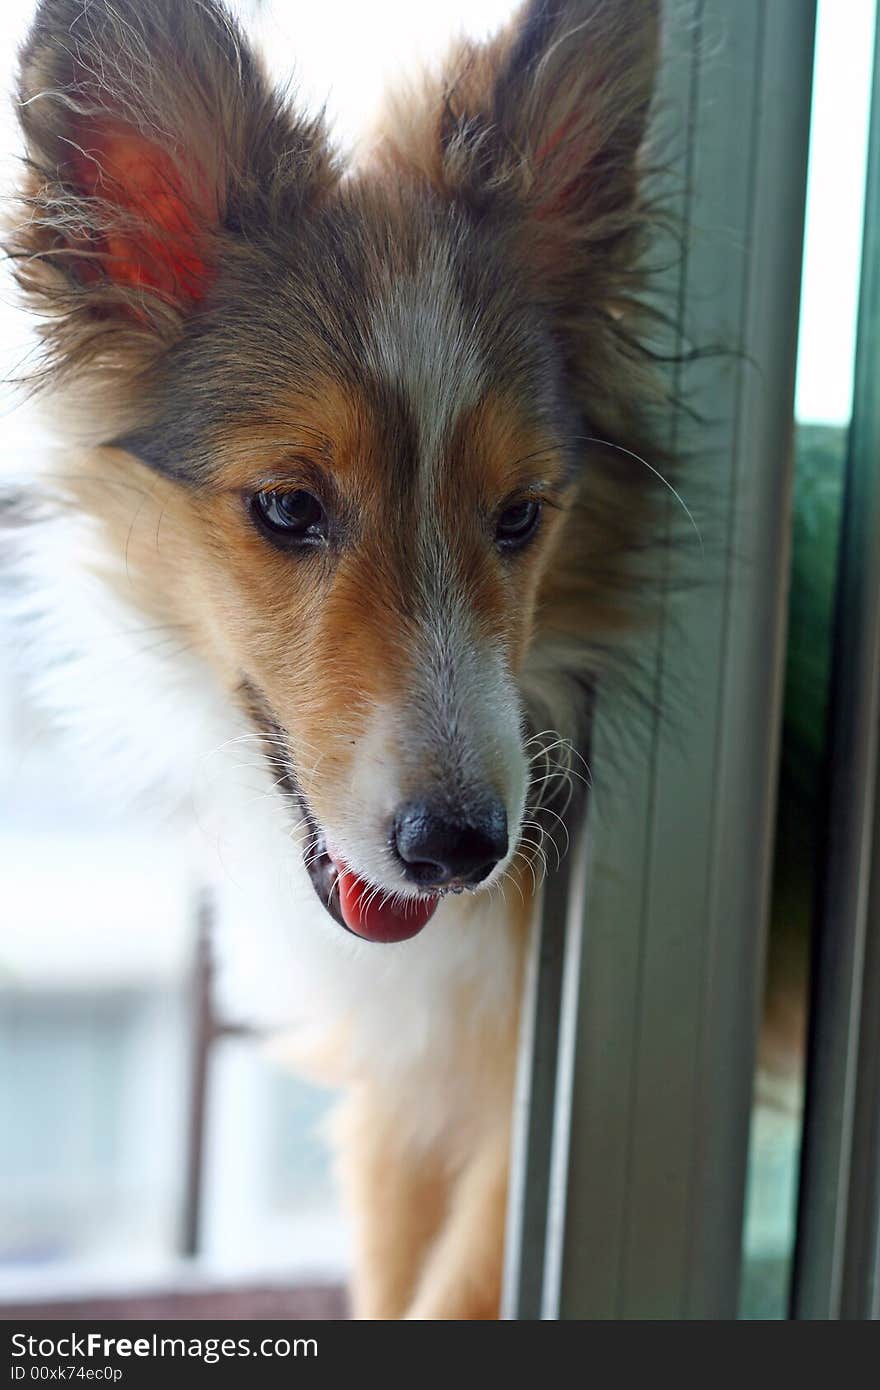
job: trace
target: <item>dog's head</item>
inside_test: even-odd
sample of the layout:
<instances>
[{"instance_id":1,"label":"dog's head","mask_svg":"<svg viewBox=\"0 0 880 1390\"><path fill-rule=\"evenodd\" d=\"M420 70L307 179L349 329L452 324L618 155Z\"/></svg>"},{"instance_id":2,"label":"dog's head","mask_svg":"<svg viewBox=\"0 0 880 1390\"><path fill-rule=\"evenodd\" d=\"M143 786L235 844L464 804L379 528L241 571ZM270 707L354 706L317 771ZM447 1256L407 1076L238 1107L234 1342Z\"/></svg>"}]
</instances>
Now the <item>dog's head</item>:
<instances>
[{"instance_id":1,"label":"dog's head","mask_svg":"<svg viewBox=\"0 0 880 1390\"><path fill-rule=\"evenodd\" d=\"M163 540L143 563L263 734L283 793L295 798L307 829L307 859L324 900L347 927L378 940L405 937L426 923L441 893L490 884L503 876L523 842L530 778L523 695L537 627L557 650L618 623L623 563L642 504L620 462L613 474L590 449L590 436L632 441L643 374L633 342L632 303L642 227L636 168L654 71L655 7L640 0L532 0L493 43L458 48L441 77L398 99L361 164L342 170L318 121L299 117L269 87L233 22L209 0L42 0L22 58L21 115L28 146L27 218L11 242L23 287L49 313L45 337L53 380L83 402L106 469L123 469L138 485L124 517L118 488L92 504L130 545L141 493L159 499Z\"/></svg>"}]
</instances>

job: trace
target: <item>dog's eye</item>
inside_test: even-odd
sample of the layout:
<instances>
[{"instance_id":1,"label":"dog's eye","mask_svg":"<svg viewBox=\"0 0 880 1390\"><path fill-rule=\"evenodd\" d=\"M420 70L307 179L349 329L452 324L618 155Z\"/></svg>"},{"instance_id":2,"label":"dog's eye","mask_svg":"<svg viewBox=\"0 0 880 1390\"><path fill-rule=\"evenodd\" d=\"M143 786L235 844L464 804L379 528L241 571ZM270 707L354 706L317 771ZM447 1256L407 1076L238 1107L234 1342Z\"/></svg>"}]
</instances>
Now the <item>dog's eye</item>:
<instances>
[{"instance_id":1,"label":"dog's eye","mask_svg":"<svg viewBox=\"0 0 880 1390\"><path fill-rule=\"evenodd\" d=\"M505 508L498 517L496 528L496 541L501 548L507 550L519 548L526 544L536 532L541 516L541 504L535 500L524 499Z\"/></svg>"},{"instance_id":2,"label":"dog's eye","mask_svg":"<svg viewBox=\"0 0 880 1390\"><path fill-rule=\"evenodd\" d=\"M252 495L249 500L251 513L260 530L274 543L284 548L292 548L319 543L327 538L327 515L320 501L309 492L302 490L262 490Z\"/></svg>"}]
</instances>

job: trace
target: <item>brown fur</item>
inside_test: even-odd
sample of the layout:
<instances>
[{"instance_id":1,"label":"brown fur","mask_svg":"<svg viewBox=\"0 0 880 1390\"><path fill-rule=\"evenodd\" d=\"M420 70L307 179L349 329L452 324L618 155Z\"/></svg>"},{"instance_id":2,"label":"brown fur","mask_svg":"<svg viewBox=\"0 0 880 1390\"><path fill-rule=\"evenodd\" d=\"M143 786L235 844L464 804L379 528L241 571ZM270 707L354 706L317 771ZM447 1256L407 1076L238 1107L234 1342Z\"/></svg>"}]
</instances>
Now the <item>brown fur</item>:
<instances>
[{"instance_id":1,"label":"brown fur","mask_svg":"<svg viewBox=\"0 0 880 1390\"><path fill-rule=\"evenodd\" d=\"M456 288L487 368L483 395L461 413L444 450L436 529L455 538L455 564L481 636L491 636L531 702L532 721L581 738L588 694L622 633L632 630L658 510L656 479L636 461L651 438L651 411L662 401L643 342L641 254L652 224L639 182L639 159L656 53L656 6L637 0L534 0L492 44L459 46L438 78L392 103L365 163L344 181L319 122L303 120L270 90L235 25L209 0L43 0L22 58L21 117L29 152L21 218L7 240L24 291L47 314L45 372L55 390L78 398L77 425L90 443L67 499L100 520L111 553L125 556L125 598L184 634L234 697L244 679L258 690L289 737L307 798L319 816L344 797L368 708L407 689L425 616L414 603L411 543L416 428L406 404L364 362L371 310L388 286L421 272L429 247L448 246ZM425 1154L400 1137L396 1098L380 1092L369 1073L352 1077L344 1164L359 1227L359 1309L365 1316L492 1317L498 1310L516 1014L487 1036L469 999L449 1001L461 1023L458 1065L473 1080L474 1112ZM245 501L256 489L304 487L326 499L336 530L325 552L292 560L255 531ZM547 506L538 539L513 563L500 560L490 541L497 511L539 483ZM523 866L505 891L521 964L533 879ZM423 1095L442 1094L445 1078L417 1077Z\"/></svg>"}]
</instances>

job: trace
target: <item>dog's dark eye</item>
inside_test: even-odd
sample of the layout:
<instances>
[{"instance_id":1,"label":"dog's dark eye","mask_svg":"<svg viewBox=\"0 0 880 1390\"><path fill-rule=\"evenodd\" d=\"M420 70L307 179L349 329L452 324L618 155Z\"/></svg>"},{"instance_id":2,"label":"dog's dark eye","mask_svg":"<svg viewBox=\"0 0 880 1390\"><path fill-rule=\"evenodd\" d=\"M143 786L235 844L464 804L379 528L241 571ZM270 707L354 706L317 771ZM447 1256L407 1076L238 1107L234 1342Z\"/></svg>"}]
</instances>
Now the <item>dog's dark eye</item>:
<instances>
[{"instance_id":1,"label":"dog's dark eye","mask_svg":"<svg viewBox=\"0 0 880 1390\"><path fill-rule=\"evenodd\" d=\"M541 505L538 501L526 499L509 505L499 515L496 527L496 540L499 546L506 550L518 548L526 544L536 532L541 517Z\"/></svg>"},{"instance_id":2,"label":"dog's dark eye","mask_svg":"<svg viewBox=\"0 0 880 1390\"><path fill-rule=\"evenodd\" d=\"M327 518L325 510L319 500L309 492L302 490L264 490L253 494L249 500L251 513L259 528L274 543L284 548L292 548L319 543L327 538Z\"/></svg>"}]
</instances>

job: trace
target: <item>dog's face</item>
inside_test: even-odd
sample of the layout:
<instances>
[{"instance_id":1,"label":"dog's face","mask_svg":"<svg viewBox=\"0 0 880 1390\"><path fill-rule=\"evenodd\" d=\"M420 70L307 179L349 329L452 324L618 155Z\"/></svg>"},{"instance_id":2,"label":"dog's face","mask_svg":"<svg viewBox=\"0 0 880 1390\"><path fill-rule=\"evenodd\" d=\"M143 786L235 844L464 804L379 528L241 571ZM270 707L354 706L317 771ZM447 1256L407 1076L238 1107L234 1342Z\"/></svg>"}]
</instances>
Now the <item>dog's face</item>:
<instances>
[{"instance_id":1,"label":"dog's face","mask_svg":"<svg viewBox=\"0 0 880 1390\"><path fill-rule=\"evenodd\" d=\"M204 480L186 495L189 516L177 524L188 540L208 623L222 644L225 665L241 682L251 714L279 744L277 762L295 784L315 837L311 865L328 898L334 867L351 865L358 881L404 897L406 913L398 928L414 927L442 889L479 885L502 875L518 845L525 803L524 717L517 677L529 644L539 583L569 502L574 460L556 391L552 343L499 274L457 213L422 197L365 200L356 188L342 191L297 241L298 255L265 266L271 290L256 283L225 294L205 317L198 345L178 351L158 423L131 442L156 468L179 468L180 437L168 421L198 419L199 439L189 441L184 458L204 458ZM335 247L335 275L322 275L327 246Z\"/></svg>"},{"instance_id":2,"label":"dog's face","mask_svg":"<svg viewBox=\"0 0 880 1390\"><path fill-rule=\"evenodd\" d=\"M533 3L492 46L459 52L442 91L427 90L356 171L341 179L318 125L294 119L270 94L237 33L213 6L156 0L140 5L44 0L25 54L23 120L35 165L23 281L58 310L53 342L62 366L101 379L111 442L157 480L180 612L266 740L282 794L294 798L306 830L306 858L321 897L344 926L373 939L398 940L425 926L443 892L488 885L502 877L521 846L529 783L522 678L540 605L556 602L559 637L568 631L559 549L589 539L581 486L588 413L614 413L600 397L632 252L633 164L648 101L653 26L640 5ZM590 81L618 82L613 120Z\"/></svg>"}]
</instances>

